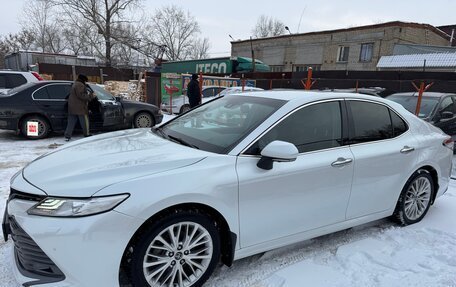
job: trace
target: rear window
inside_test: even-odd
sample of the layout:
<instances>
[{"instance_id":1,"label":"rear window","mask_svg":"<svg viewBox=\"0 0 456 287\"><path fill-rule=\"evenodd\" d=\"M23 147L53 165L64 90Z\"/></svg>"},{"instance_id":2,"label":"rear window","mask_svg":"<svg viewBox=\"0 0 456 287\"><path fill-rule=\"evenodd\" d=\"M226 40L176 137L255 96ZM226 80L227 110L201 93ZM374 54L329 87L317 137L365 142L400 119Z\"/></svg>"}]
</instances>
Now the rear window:
<instances>
[{"instance_id":1,"label":"rear window","mask_svg":"<svg viewBox=\"0 0 456 287\"><path fill-rule=\"evenodd\" d=\"M26 83L26 84L19 86L8 91L7 94L10 95L20 92L29 88L35 85L35 83Z\"/></svg>"},{"instance_id":2,"label":"rear window","mask_svg":"<svg viewBox=\"0 0 456 287\"><path fill-rule=\"evenodd\" d=\"M408 96L391 95L387 99L391 100L400 104L411 113L415 114L418 98L417 96ZM439 98L435 97L422 97L420 112L418 116L421 118L426 118L430 116L433 112L439 102Z\"/></svg>"}]
</instances>

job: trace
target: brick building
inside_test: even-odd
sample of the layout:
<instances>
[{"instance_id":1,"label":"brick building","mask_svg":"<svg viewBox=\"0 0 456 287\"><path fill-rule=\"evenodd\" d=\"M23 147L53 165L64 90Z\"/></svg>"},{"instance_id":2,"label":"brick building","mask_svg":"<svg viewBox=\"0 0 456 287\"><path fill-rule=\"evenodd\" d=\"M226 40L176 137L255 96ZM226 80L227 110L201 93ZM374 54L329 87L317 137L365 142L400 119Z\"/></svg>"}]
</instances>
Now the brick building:
<instances>
[{"instance_id":1,"label":"brick building","mask_svg":"<svg viewBox=\"0 0 456 287\"><path fill-rule=\"evenodd\" d=\"M382 56L392 55L395 44L416 44L442 46L449 46L450 35L435 27L427 24L409 23L396 21L386 23L335 30L286 35L249 40L233 41L231 51L232 56L250 57L252 47L256 58L261 60L270 66L272 72L306 71L309 66L316 70L348 70L371 71L376 70L377 63Z\"/></svg>"}]
</instances>

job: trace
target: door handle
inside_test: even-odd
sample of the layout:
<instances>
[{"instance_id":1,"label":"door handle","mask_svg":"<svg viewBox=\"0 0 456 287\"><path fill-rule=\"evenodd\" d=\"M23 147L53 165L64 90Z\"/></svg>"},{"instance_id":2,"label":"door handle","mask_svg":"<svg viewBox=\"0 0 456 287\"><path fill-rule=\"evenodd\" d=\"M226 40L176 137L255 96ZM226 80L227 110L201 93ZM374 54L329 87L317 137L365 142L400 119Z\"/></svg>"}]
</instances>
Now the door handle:
<instances>
[{"instance_id":1,"label":"door handle","mask_svg":"<svg viewBox=\"0 0 456 287\"><path fill-rule=\"evenodd\" d=\"M415 150L413 147L405 146L400 150L401 153L406 154L411 152Z\"/></svg>"},{"instance_id":2,"label":"door handle","mask_svg":"<svg viewBox=\"0 0 456 287\"><path fill-rule=\"evenodd\" d=\"M351 163L353 160L349 158L345 159L347 158L338 158L336 161L331 164L331 166L336 167L340 167Z\"/></svg>"}]
</instances>

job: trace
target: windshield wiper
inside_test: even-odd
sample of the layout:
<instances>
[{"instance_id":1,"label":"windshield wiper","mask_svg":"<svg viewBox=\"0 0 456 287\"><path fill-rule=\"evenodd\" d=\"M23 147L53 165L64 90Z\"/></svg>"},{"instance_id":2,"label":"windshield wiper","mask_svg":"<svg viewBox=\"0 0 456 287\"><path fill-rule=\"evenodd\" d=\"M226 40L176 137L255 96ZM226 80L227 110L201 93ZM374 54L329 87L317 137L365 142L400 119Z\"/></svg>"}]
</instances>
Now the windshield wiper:
<instances>
[{"instance_id":1,"label":"windshield wiper","mask_svg":"<svg viewBox=\"0 0 456 287\"><path fill-rule=\"evenodd\" d=\"M162 129L158 127L156 128L152 127L152 129L151 130L156 133L160 134L160 136L166 139L169 139L169 137Z\"/></svg>"},{"instance_id":2,"label":"windshield wiper","mask_svg":"<svg viewBox=\"0 0 456 287\"><path fill-rule=\"evenodd\" d=\"M198 149L200 148L180 138L175 137L170 135L168 135L168 138L174 141L184 145L187 146L197 149Z\"/></svg>"}]
</instances>

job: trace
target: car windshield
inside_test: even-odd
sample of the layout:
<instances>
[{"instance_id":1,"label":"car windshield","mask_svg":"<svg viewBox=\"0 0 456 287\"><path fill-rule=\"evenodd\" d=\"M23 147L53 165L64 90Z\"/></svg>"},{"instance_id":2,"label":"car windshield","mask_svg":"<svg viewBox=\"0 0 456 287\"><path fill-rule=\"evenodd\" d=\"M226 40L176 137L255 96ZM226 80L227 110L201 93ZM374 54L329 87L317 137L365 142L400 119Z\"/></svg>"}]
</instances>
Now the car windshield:
<instances>
[{"instance_id":1,"label":"car windshield","mask_svg":"<svg viewBox=\"0 0 456 287\"><path fill-rule=\"evenodd\" d=\"M99 100L108 100L115 101L115 99L113 95L104 89L104 88L94 84L89 84L90 88L94 91L94 93Z\"/></svg>"},{"instance_id":2,"label":"car windshield","mask_svg":"<svg viewBox=\"0 0 456 287\"><path fill-rule=\"evenodd\" d=\"M386 98L402 105L406 109L412 113L415 113L416 108L417 104L418 98L417 96L409 96L393 95ZM420 112L418 116L421 118L426 118L430 116L437 105L440 99L436 97L422 97L421 103Z\"/></svg>"},{"instance_id":3,"label":"car windshield","mask_svg":"<svg viewBox=\"0 0 456 287\"><path fill-rule=\"evenodd\" d=\"M218 153L226 153L235 145L264 121L286 102L282 100L243 96L231 96L219 98L201 106L169 122L157 130L165 137L178 142L182 144L207 151Z\"/></svg>"}]
</instances>

